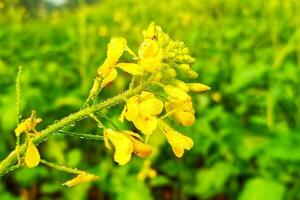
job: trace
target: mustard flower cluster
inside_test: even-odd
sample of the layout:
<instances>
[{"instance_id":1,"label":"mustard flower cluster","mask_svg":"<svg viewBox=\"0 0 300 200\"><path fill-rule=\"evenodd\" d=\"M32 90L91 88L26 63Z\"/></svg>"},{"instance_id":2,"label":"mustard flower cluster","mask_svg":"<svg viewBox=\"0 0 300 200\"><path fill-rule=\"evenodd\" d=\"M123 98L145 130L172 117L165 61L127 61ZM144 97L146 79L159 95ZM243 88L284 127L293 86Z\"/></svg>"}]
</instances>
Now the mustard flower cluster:
<instances>
[{"instance_id":1,"label":"mustard flower cluster","mask_svg":"<svg viewBox=\"0 0 300 200\"><path fill-rule=\"evenodd\" d=\"M191 126L195 121L195 111L193 107L192 99L189 92L203 92L211 88L201 83L187 83L180 79L177 74L184 74L188 78L195 78L199 75L191 69L190 64L194 62L194 58L191 57L188 49L183 42L172 40L161 28L153 23L151 23L147 30L143 31L144 40L139 47L136 55L128 46L125 38L112 38L109 43L107 49L107 55L103 64L98 68L96 77L85 104L82 109L85 109L86 115L92 118L103 125L94 113L89 107L97 105L97 98L102 89L117 78L119 69L133 76L130 84L128 92L132 91L136 88L143 88L132 94L127 97L123 94L125 104L119 118L121 122L127 121L133 124L138 131L134 132L130 130L115 130L102 126L104 142L105 146L109 149L114 150L114 159L119 165L123 165L129 162L134 154L142 158L150 156L152 152L152 146L147 143L152 134L156 132L165 137L175 155L179 158L183 156L185 150L190 150L193 146L193 140L172 128L168 121L172 120L183 126ZM25 166L30 168L38 166L40 162L48 166L70 173L78 174L77 176L63 184L64 185L71 187L81 183L97 180L99 177L80 170L68 168L64 166L59 166L41 159L39 152L33 141L44 133L35 130L36 125L42 121L33 111L31 117L22 121L14 131L18 139L23 132L26 136L26 149L24 159ZM140 179L156 176L156 172L150 168L150 164L147 163L144 171L140 173ZM132 56L132 62L120 62L121 57L125 52Z\"/></svg>"},{"instance_id":2,"label":"mustard flower cluster","mask_svg":"<svg viewBox=\"0 0 300 200\"><path fill-rule=\"evenodd\" d=\"M125 164L130 161L132 154L142 157L146 157L151 155L152 150L151 146L144 141L143 136L148 139L155 131L162 133L170 144L174 153L178 157L182 157L185 150L191 149L193 145L192 139L180 133L172 128L164 119L168 116L184 126L191 126L195 121L195 112L192 103L192 99L188 92L201 92L211 89L207 86L200 83L187 83L181 80L177 77L177 73L183 73L190 78L195 78L199 75L189 67L194 60L189 54L189 49L181 42L170 39L168 35L162 31L161 27L151 23L147 30L143 31L144 40L140 46L137 55L128 47L125 38L113 38L108 45L106 61L98 68L98 75L94 82L93 88L90 94L90 98L96 98L100 90L108 84L116 79L118 68L132 75L135 81L133 84L137 85L143 82L150 81L161 88L164 92L143 91L139 94L128 99L120 116L121 121L127 120L133 123L136 128L141 133L135 133L129 130L121 131L115 131L111 129L104 129L105 146L111 150L113 144L115 151L114 156L114 160L121 165ZM133 62L119 62L120 57L125 51L133 56ZM164 93L160 95L166 96L163 100L158 93Z\"/></svg>"}]
</instances>

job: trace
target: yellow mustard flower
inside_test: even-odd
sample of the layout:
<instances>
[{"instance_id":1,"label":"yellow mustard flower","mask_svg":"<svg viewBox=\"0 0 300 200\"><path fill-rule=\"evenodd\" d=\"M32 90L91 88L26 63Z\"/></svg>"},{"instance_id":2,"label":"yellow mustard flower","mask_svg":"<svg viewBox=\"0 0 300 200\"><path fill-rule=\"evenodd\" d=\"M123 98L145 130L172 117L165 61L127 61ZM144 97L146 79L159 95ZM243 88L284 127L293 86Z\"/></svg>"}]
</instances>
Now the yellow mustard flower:
<instances>
[{"instance_id":1,"label":"yellow mustard flower","mask_svg":"<svg viewBox=\"0 0 300 200\"><path fill-rule=\"evenodd\" d=\"M28 144L27 149L25 155L25 163L28 168L32 168L38 166L38 165L40 162L40 155L37 148L36 148L31 139L30 136L27 136L27 146Z\"/></svg>"},{"instance_id":2,"label":"yellow mustard flower","mask_svg":"<svg viewBox=\"0 0 300 200\"><path fill-rule=\"evenodd\" d=\"M123 165L129 162L131 158L132 153L133 153L141 157L146 157L150 155L152 151L152 149L150 145L149 144L145 144L141 142L141 137L137 134L130 131L117 132L110 129L105 129L104 132L104 136L105 146L110 149L112 148L109 142L109 141L113 144L115 148L114 159L118 164Z\"/></svg>"},{"instance_id":3,"label":"yellow mustard flower","mask_svg":"<svg viewBox=\"0 0 300 200\"><path fill-rule=\"evenodd\" d=\"M159 72L162 67L163 51L161 47L159 45L158 41L154 39L148 39L146 38L142 44L140 46L138 51L139 59L139 63L142 69L143 67L144 71L146 71L151 73L155 73Z\"/></svg>"},{"instance_id":4,"label":"yellow mustard flower","mask_svg":"<svg viewBox=\"0 0 300 200\"><path fill-rule=\"evenodd\" d=\"M147 135L151 134L156 128L157 126L157 118L156 116L160 114L162 112L163 108L163 102L157 98L156 98L154 94L150 92L143 91L141 94L130 98L127 102L121 115L121 119L122 121L124 117L128 120L133 122L136 128L140 130L143 133Z\"/></svg>"},{"instance_id":5,"label":"yellow mustard flower","mask_svg":"<svg viewBox=\"0 0 300 200\"><path fill-rule=\"evenodd\" d=\"M82 183L86 183L87 182L99 180L99 177L88 173L83 173L76 176L76 177L62 184L69 187L72 187Z\"/></svg>"},{"instance_id":6,"label":"yellow mustard flower","mask_svg":"<svg viewBox=\"0 0 300 200\"><path fill-rule=\"evenodd\" d=\"M126 51L133 56L136 57L136 56L129 48L125 39L123 38L112 38L109 43L107 49L107 56L103 64L99 67L98 72L99 75L103 78L101 87L103 87L114 80L117 76L117 72L115 68L120 58L124 52L125 51Z\"/></svg>"},{"instance_id":7,"label":"yellow mustard flower","mask_svg":"<svg viewBox=\"0 0 300 200\"><path fill-rule=\"evenodd\" d=\"M182 157L184 153L184 150L190 150L193 146L193 140L190 138L176 131L170 127L165 123L162 121L160 121L159 125L166 138L168 142L171 146L174 153L178 158Z\"/></svg>"}]
</instances>

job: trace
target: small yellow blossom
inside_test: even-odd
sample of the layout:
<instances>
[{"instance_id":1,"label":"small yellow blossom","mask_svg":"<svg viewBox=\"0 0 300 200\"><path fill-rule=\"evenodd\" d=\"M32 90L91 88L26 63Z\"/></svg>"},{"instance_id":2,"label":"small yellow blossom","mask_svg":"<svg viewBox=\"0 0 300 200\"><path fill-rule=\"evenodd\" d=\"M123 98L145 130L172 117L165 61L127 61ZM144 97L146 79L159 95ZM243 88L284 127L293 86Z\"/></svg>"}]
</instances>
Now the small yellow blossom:
<instances>
[{"instance_id":1,"label":"small yellow blossom","mask_svg":"<svg viewBox=\"0 0 300 200\"><path fill-rule=\"evenodd\" d=\"M175 155L179 158L183 156L184 152L184 150L190 150L193 146L193 140L190 138L176 131L163 122L161 120L159 125L162 131L167 139L168 143L170 144Z\"/></svg>"},{"instance_id":2,"label":"small yellow blossom","mask_svg":"<svg viewBox=\"0 0 300 200\"><path fill-rule=\"evenodd\" d=\"M97 91L104 87L109 83L115 80L117 76L117 72L115 68L120 58L124 52L125 51L126 51L133 56L136 57L136 55L128 48L126 40L123 38L112 38L109 43L107 49L107 56L104 62L98 69L98 75L103 79L95 79L91 92L90 96L94 96L94 94L97 94ZM130 69L126 69L123 65L119 65L119 67L127 72L131 72Z\"/></svg>"},{"instance_id":3,"label":"small yellow blossom","mask_svg":"<svg viewBox=\"0 0 300 200\"><path fill-rule=\"evenodd\" d=\"M177 98L169 97L165 103L165 106L166 112L171 114L181 125L185 126L189 126L193 124L195 120L195 114L194 116L195 111L194 111L191 99L183 100Z\"/></svg>"},{"instance_id":4,"label":"small yellow blossom","mask_svg":"<svg viewBox=\"0 0 300 200\"><path fill-rule=\"evenodd\" d=\"M139 58L139 63L141 67L145 71L152 73L156 73L160 71L162 65L163 53L157 41L149 39L145 39L144 41L139 48L138 52Z\"/></svg>"},{"instance_id":5,"label":"small yellow blossom","mask_svg":"<svg viewBox=\"0 0 300 200\"><path fill-rule=\"evenodd\" d=\"M220 92L215 92L211 94L211 96L212 100L218 103L222 100L222 96Z\"/></svg>"},{"instance_id":6,"label":"small yellow blossom","mask_svg":"<svg viewBox=\"0 0 300 200\"><path fill-rule=\"evenodd\" d=\"M105 146L111 150L111 146L109 142L110 140L112 144L113 144L115 148L114 159L118 164L123 165L130 161L132 153L133 153L143 158L148 156L151 154L152 150L151 146L149 144L145 144L141 141L141 137L137 134L131 131L129 131L117 132L110 129L105 129L104 132L104 136Z\"/></svg>"},{"instance_id":7,"label":"small yellow blossom","mask_svg":"<svg viewBox=\"0 0 300 200\"><path fill-rule=\"evenodd\" d=\"M35 115L35 111L32 111L31 117L27 119L26 119L18 125L19 126L15 129L15 133L17 137L21 135L20 134L24 132L27 133L33 131L34 133L36 132L35 127L36 125L42 121L42 119L40 118L36 118Z\"/></svg>"},{"instance_id":8,"label":"small yellow blossom","mask_svg":"<svg viewBox=\"0 0 300 200\"><path fill-rule=\"evenodd\" d=\"M132 97L128 100L124 109L121 115L121 120L125 116L126 119L133 122L136 128L140 130L143 133L147 135L151 134L156 128L157 126L157 118L156 116L162 112L163 106L163 102L157 98L155 96L153 93L144 91L139 95Z\"/></svg>"},{"instance_id":9,"label":"small yellow blossom","mask_svg":"<svg viewBox=\"0 0 300 200\"><path fill-rule=\"evenodd\" d=\"M76 177L62 184L69 187L72 187L82 183L86 183L87 182L99 180L99 177L88 173L83 173L76 176Z\"/></svg>"},{"instance_id":10,"label":"small yellow blossom","mask_svg":"<svg viewBox=\"0 0 300 200\"><path fill-rule=\"evenodd\" d=\"M36 148L31 139L30 136L27 136L27 145L28 143L27 149L25 155L25 163L28 168L32 168L38 166L38 165L40 162L40 155L37 148Z\"/></svg>"}]
</instances>

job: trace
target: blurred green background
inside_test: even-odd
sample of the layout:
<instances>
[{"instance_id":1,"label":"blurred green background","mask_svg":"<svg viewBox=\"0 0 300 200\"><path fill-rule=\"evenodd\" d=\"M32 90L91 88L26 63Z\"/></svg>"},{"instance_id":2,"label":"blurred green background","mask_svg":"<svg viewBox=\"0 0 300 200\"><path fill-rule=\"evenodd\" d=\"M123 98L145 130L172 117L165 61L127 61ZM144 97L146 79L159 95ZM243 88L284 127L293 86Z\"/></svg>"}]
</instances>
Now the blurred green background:
<instances>
[{"instance_id":1,"label":"blurred green background","mask_svg":"<svg viewBox=\"0 0 300 200\"><path fill-rule=\"evenodd\" d=\"M152 20L159 25L173 38L179 39L185 42L196 59L193 69L199 73L198 81L211 86L212 90L207 93L193 96L194 104L197 115L197 122L190 128L175 127L195 140L195 144L192 150L187 152L182 159L176 159L170 148L162 138L153 138L157 148L154 156L144 164L145 159L135 158L127 165L120 167L113 162L112 153L105 148L102 141L79 140L79 138L64 136L53 136L39 147L42 157L53 162L83 169L100 176L100 181L81 185L70 189L60 185L73 176L42 166L32 169L19 169L0 178L0 200L29 199L116 199L133 200L168 199L172 200L197 199L228 200L234 199L245 200L293 200L300 199L300 29L300 3L295 0L214 0L210 1L202 0L127 0L79 1L63 0L0 0L0 161L15 147L14 129L16 125L15 81L19 65L23 65L22 88L22 106L25 119L34 108L43 120L38 129L43 128L64 116L79 109L87 96L97 69L105 57L107 44L111 37L119 36L127 38L130 47L135 51L142 40L142 32ZM122 73L119 78L102 93L101 99L117 94L125 89L129 76ZM77 132L101 134L101 130L90 120L84 120L71 128ZM121 111L121 106L106 114L122 128L117 118ZM148 163L158 174L143 180L138 179L142 173L149 171Z\"/></svg>"}]
</instances>

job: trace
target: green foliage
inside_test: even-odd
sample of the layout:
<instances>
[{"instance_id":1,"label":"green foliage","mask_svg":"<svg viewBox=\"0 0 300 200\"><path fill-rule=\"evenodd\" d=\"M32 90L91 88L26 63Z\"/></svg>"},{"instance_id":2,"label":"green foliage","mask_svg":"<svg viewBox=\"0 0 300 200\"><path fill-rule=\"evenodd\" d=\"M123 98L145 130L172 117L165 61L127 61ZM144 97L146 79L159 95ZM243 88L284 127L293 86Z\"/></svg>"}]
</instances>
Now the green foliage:
<instances>
[{"instance_id":1,"label":"green foliage","mask_svg":"<svg viewBox=\"0 0 300 200\"><path fill-rule=\"evenodd\" d=\"M160 25L173 37L185 41L196 59L193 69L199 73L199 80L212 88L211 92L194 98L197 121L193 127L185 128L177 127L195 140L194 148L180 160L172 157L171 149L158 139L154 141L157 145L157 152L151 161L151 167L157 171L158 176L141 181L137 177L143 166L142 159L136 158L124 167L116 166L101 141L93 141L57 135L39 147L43 156L56 162L87 169L100 177L98 182L69 189L59 185L70 176L44 168L23 169L0 178L0 199L18 199L23 190L33 194L33 198L51 199L55 198L66 199L85 199L89 198L110 199L216 199L263 200L300 199L300 157L298 148L300 144L300 70L299 19L296 14L300 4L293 0L251 1L228 0L202 1L195 0L177 1L157 0L153 1L119 0L110 1L106 0L95 4L49 11L41 8L36 16L32 16L21 5L7 2L0 10L0 152L1 161L15 146L14 130L16 123L16 100L15 83L18 67L22 64L22 104L23 116L28 116L33 108L43 119L40 129L71 112L79 109L87 95L98 67L104 59L106 46L110 37L117 36L126 37L130 46L136 46L142 39L141 30L153 21ZM119 93L127 85L125 73L123 77L103 91L103 98ZM83 133L98 133L93 120L85 120L68 128ZM107 115L118 125L119 107ZM38 193L33 192L33 188L37 188Z\"/></svg>"},{"instance_id":2,"label":"green foliage","mask_svg":"<svg viewBox=\"0 0 300 200\"><path fill-rule=\"evenodd\" d=\"M284 199L284 197L285 189L283 185L271 180L259 178L255 178L248 180L241 194L238 199L241 200L280 200Z\"/></svg>"}]
</instances>

